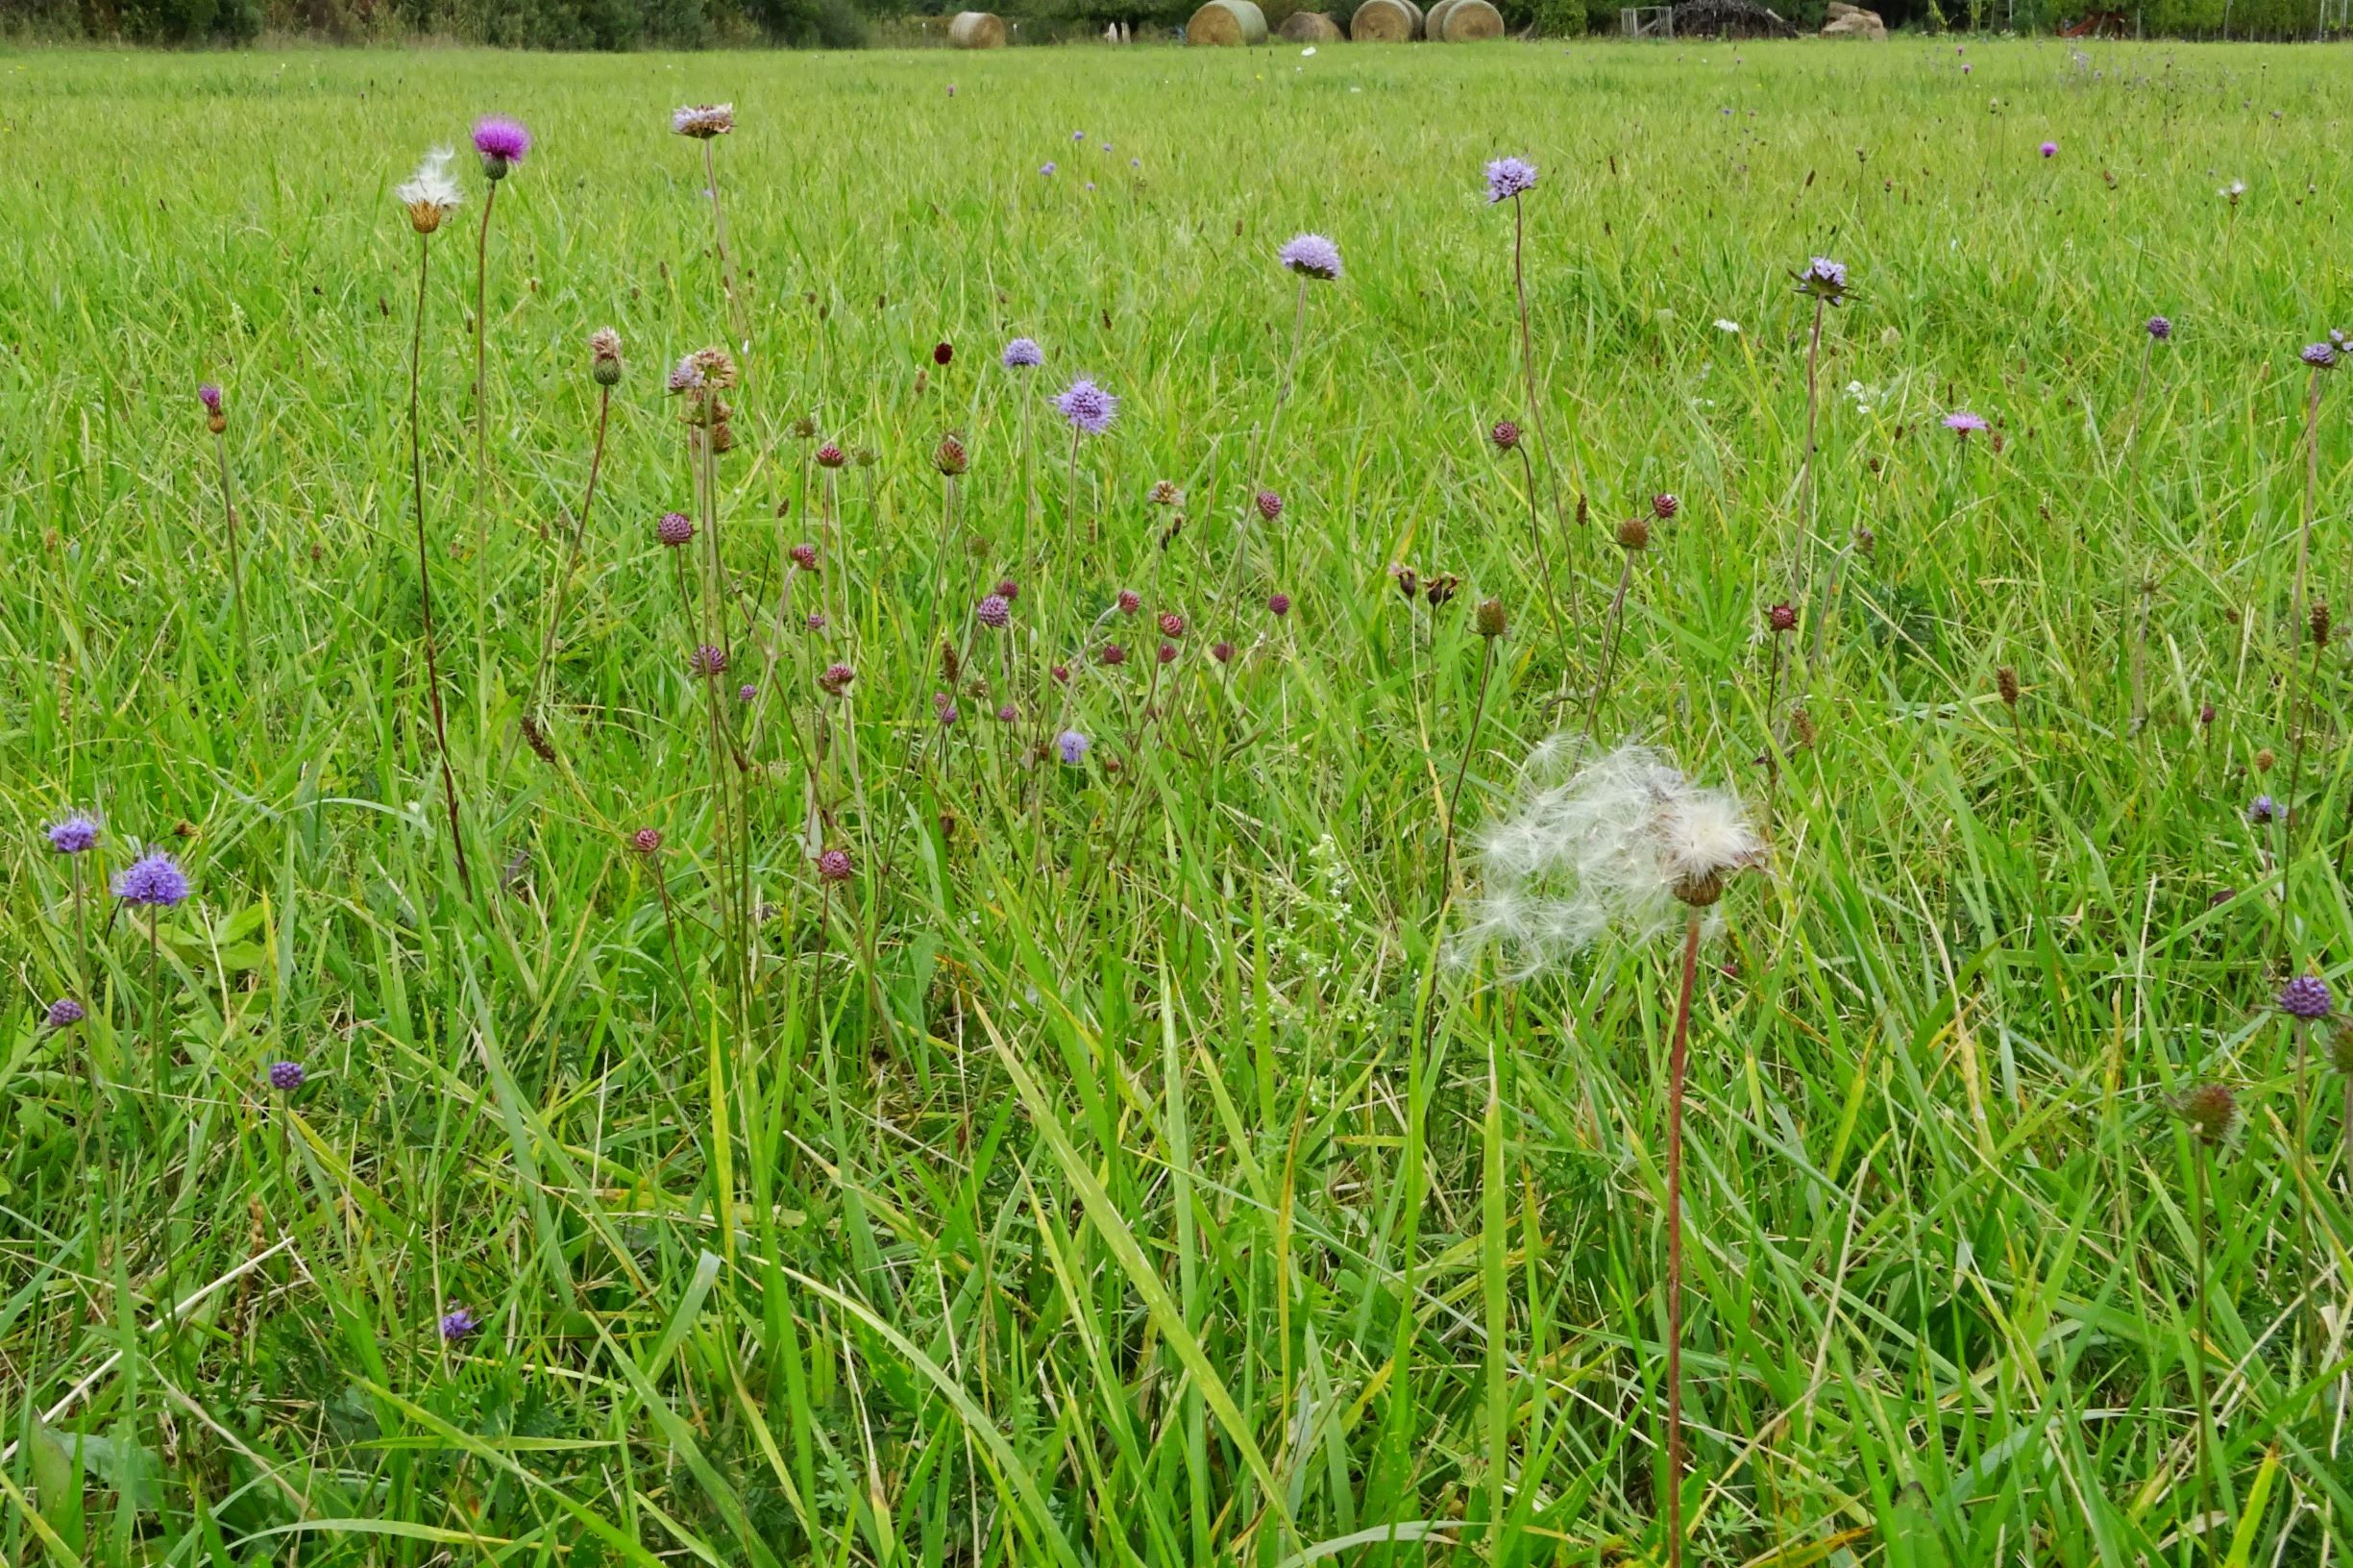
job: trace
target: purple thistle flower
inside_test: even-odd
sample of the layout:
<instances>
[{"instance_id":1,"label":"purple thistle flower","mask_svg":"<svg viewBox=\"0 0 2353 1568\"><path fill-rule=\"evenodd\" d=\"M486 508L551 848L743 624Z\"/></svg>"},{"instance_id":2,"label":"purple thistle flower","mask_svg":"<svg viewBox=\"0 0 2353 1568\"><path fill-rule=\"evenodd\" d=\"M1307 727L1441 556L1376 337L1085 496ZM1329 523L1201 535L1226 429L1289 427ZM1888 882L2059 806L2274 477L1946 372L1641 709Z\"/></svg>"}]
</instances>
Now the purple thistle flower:
<instances>
[{"instance_id":1,"label":"purple thistle flower","mask_svg":"<svg viewBox=\"0 0 2353 1568\"><path fill-rule=\"evenodd\" d=\"M745 683L738 688L738 698L741 702L748 704L756 698L758 689L755 683Z\"/></svg>"},{"instance_id":2,"label":"purple thistle flower","mask_svg":"<svg viewBox=\"0 0 2353 1568\"><path fill-rule=\"evenodd\" d=\"M58 999L49 1005L45 1014L45 1022L51 1030L62 1030L82 1021L86 1016L84 1006L78 1000L68 997Z\"/></svg>"},{"instance_id":3,"label":"purple thistle flower","mask_svg":"<svg viewBox=\"0 0 2353 1568\"><path fill-rule=\"evenodd\" d=\"M2145 325L2145 329L2149 337L2155 341L2166 341L2171 336L2172 325L2168 317L2160 315L2149 317Z\"/></svg>"},{"instance_id":4,"label":"purple thistle flower","mask_svg":"<svg viewBox=\"0 0 2353 1568\"><path fill-rule=\"evenodd\" d=\"M679 548L691 542L696 530L692 521L685 513L671 511L662 515L657 526L657 537L660 544L668 548Z\"/></svg>"},{"instance_id":5,"label":"purple thistle flower","mask_svg":"<svg viewBox=\"0 0 2353 1568\"><path fill-rule=\"evenodd\" d=\"M94 846L99 837L100 823L87 813L77 811L45 827L44 831L53 850L58 853L72 855L86 852Z\"/></svg>"},{"instance_id":6,"label":"purple thistle flower","mask_svg":"<svg viewBox=\"0 0 2353 1568\"><path fill-rule=\"evenodd\" d=\"M174 907L185 900L190 890L185 874L171 854L155 850L137 860L115 876L112 887L115 896L126 903L156 908Z\"/></svg>"},{"instance_id":7,"label":"purple thistle flower","mask_svg":"<svg viewBox=\"0 0 2353 1568\"><path fill-rule=\"evenodd\" d=\"M934 693L933 701L936 721L943 726L951 726L957 723L959 716L958 706L945 692Z\"/></svg>"},{"instance_id":8,"label":"purple thistle flower","mask_svg":"<svg viewBox=\"0 0 2353 1568\"><path fill-rule=\"evenodd\" d=\"M479 1329L480 1321L474 1312L461 1305L449 1310L439 1320L439 1331L445 1341L454 1342L470 1335Z\"/></svg>"},{"instance_id":9,"label":"purple thistle flower","mask_svg":"<svg viewBox=\"0 0 2353 1568\"><path fill-rule=\"evenodd\" d=\"M1002 351L1001 361L1007 369L1032 368L1042 364L1042 351L1033 339L1023 336L1011 339Z\"/></svg>"},{"instance_id":10,"label":"purple thistle flower","mask_svg":"<svg viewBox=\"0 0 2353 1568\"><path fill-rule=\"evenodd\" d=\"M2327 985L2320 977L2313 975L2299 975L2287 982L2278 994L2277 1004L2283 1012L2301 1020L2312 1021L2328 1017L2333 1009L2333 998Z\"/></svg>"},{"instance_id":11,"label":"purple thistle flower","mask_svg":"<svg viewBox=\"0 0 2353 1568\"><path fill-rule=\"evenodd\" d=\"M1989 427L1988 423L1983 417L1967 410L1957 410L1944 417L1942 423L1945 428L1953 431L1965 441L1970 434L1985 431Z\"/></svg>"},{"instance_id":12,"label":"purple thistle flower","mask_svg":"<svg viewBox=\"0 0 2353 1568\"><path fill-rule=\"evenodd\" d=\"M2265 825L2283 820L2285 815L2273 798L2267 794L2256 796L2245 811L2247 820L2252 825Z\"/></svg>"},{"instance_id":13,"label":"purple thistle flower","mask_svg":"<svg viewBox=\"0 0 2353 1568\"><path fill-rule=\"evenodd\" d=\"M999 594L992 593L981 600L975 609L975 616L982 624L995 629L1003 629L1010 625L1010 606L1005 597Z\"/></svg>"},{"instance_id":14,"label":"purple thistle flower","mask_svg":"<svg viewBox=\"0 0 2353 1568\"><path fill-rule=\"evenodd\" d=\"M1537 171L1534 166L1520 159L1508 156L1491 160L1485 165L1484 175L1488 201L1491 205L1519 196L1534 188L1537 182Z\"/></svg>"},{"instance_id":15,"label":"purple thistle flower","mask_svg":"<svg viewBox=\"0 0 2353 1568\"><path fill-rule=\"evenodd\" d=\"M1300 233L1285 243L1279 251L1279 260L1283 266L1304 277L1324 281L1336 281L1341 276L1342 262L1336 245L1329 237L1316 233Z\"/></svg>"},{"instance_id":16,"label":"purple thistle flower","mask_svg":"<svg viewBox=\"0 0 2353 1568\"><path fill-rule=\"evenodd\" d=\"M1091 435L1100 435L1108 429L1117 412L1118 399L1101 388L1089 379L1080 378L1055 399L1056 406L1074 429Z\"/></svg>"},{"instance_id":17,"label":"purple thistle flower","mask_svg":"<svg viewBox=\"0 0 2353 1568\"><path fill-rule=\"evenodd\" d=\"M306 1081L306 1070L301 1064L290 1061L279 1061L271 1065L267 1070L267 1081L273 1089L282 1091L290 1091L301 1089Z\"/></svg>"},{"instance_id":18,"label":"purple thistle flower","mask_svg":"<svg viewBox=\"0 0 2353 1568\"><path fill-rule=\"evenodd\" d=\"M1073 729L1066 729L1057 737L1056 746L1064 765L1075 767L1082 764L1091 745L1087 737Z\"/></svg>"},{"instance_id":19,"label":"purple thistle flower","mask_svg":"<svg viewBox=\"0 0 2353 1568\"><path fill-rule=\"evenodd\" d=\"M2333 369L2337 361L2338 352L2335 346L2327 342L2316 342L2305 347L2301 352L2300 357L2304 363L2317 370Z\"/></svg>"},{"instance_id":20,"label":"purple thistle flower","mask_svg":"<svg viewBox=\"0 0 2353 1568\"><path fill-rule=\"evenodd\" d=\"M504 177L510 165L521 162L531 148L532 139L528 130L518 121L504 116L492 115L481 118L474 127L473 143L482 161L485 177L495 181Z\"/></svg>"},{"instance_id":21,"label":"purple thistle flower","mask_svg":"<svg viewBox=\"0 0 2353 1568\"><path fill-rule=\"evenodd\" d=\"M2058 144L2051 140L2045 140L2040 145L2039 151L2042 157L2047 159L2055 157L2058 151Z\"/></svg>"},{"instance_id":22,"label":"purple thistle flower","mask_svg":"<svg viewBox=\"0 0 2353 1568\"><path fill-rule=\"evenodd\" d=\"M818 858L817 865L820 874L826 882L837 883L848 880L855 870L852 858L847 850L836 846L822 851Z\"/></svg>"},{"instance_id":23,"label":"purple thistle flower","mask_svg":"<svg viewBox=\"0 0 2353 1568\"><path fill-rule=\"evenodd\" d=\"M218 417L222 414L222 389L215 383L208 381L200 384L197 393L200 403L209 416Z\"/></svg>"},{"instance_id":24,"label":"purple thistle flower","mask_svg":"<svg viewBox=\"0 0 2353 1568\"><path fill-rule=\"evenodd\" d=\"M1001 723L1012 724L1018 722L1019 714L1017 707L1010 701L997 707L995 717Z\"/></svg>"}]
</instances>

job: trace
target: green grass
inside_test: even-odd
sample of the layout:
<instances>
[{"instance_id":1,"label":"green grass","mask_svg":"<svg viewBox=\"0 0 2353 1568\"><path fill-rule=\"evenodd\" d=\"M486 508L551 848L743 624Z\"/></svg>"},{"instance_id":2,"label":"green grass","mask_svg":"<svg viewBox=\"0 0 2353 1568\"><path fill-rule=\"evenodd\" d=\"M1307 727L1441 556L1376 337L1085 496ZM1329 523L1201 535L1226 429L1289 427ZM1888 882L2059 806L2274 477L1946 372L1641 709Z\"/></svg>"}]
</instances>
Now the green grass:
<instances>
[{"instance_id":1,"label":"green grass","mask_svg":"<svg viewBox=\"0 0 2353 1568\"><path fill-rule=\"evenodd\" d=\"M1603 722L1762 803L1772 725L1792 747L1772 799L1775 864L1735 883L1693 1028L1686 1407L1694 1563L2319 1563L2353 1546L2353 1461L2344 1458L2349 1202L2329 1069L2299 1101L2278 981L2353 957L2341 661L2317 665L2300 789L2288 705L2306 380L2295 352L2344 310L2341 61L2299 50L2047 42L597 59L407 54L0 54L0 1562L1387 1563L1661 1561L1662 1081L1676 953L1618 942L1520 982L1439 957L1479 885L1443 865L1445 796L1465 755L1461 837L1507 807L1523 759L1575 722L1618 577L1611 531L1671 490L1683 501L1637 563ZM732 98L742 129L715 149L750 326L720 505L745 718L750 890L764 916L748 1006L731 1005L705 723L674 564L653 545L662 511L694 508L666 362L725 331L698 149L668 135L675 104ZM468 315L480 189L433 242L423 406L442 670L477 893L458 890L426 722L406 453L415 246L390 187L493 108L526 118L542 144L502 188L491 235L491 484L477 496ZM1490 450L1489 424L1525 418L1507 211L1480 193L1481 164L1516 152L1543 171L1528 203L1528 285L1554 461L1591 518L1550 532L1564 629L1550 624L1517 461ZM2200 1078L2243 1087L2247 1126L2214 1165L2213 1480L2199 1514L2190 1367L2193 1150L2166 1096ZM610 322L628 354L547 726L553 767L515 741L568 516L580 504L596 408L585 338ZM107 824L94 876L161 841L197 895L158 923L156 1012L147 931L99 898L86 976L71 880L38 828L70 806ZM1824 335L1818 519L1801 503L1807 304L1788 275L1816 253L1851 268ZM829 626L787 577L826 486L795 430L876 454L841 472ZM1294 393L1249 473L1290 344L1291 281L1273 250L1303 229L1336 238L1346 276L1311 288ZM2341 599L2348 442L2338 386L2321 401L2315 593ZM951 640L1002 574L1021 584L1011 631L972 643L953 730L931 717ZM1125 400L1069 478L1043 395L1088 373ZM250 652L196 385L227 395ZM1114 593L1190 624L1157 678ZM959 429L973 455L944 544L931 452ZM2284 953L2278 831L2243 816L2261 789L2297 821ZM1509 609L1482 723L1474 603ZM1460 576L1434 610L1394 593L1391 563ZM1764 612L1808 574L1777 677ZM1022 749L1067 724L1093 737L1083 768ZM1282 493L1277 527L1234 527L1256 477ZM1960 405L1995 420L1965 449L1936 422ZM996 352L1016 332L1045 346L1029 382ZM828 892L807 828L856 872ZM61 1034L44 1008L80 994L90 1017ZM311 1081L270 1092L265 1068L304 1063Z\"/></svg>"}]
</instances>

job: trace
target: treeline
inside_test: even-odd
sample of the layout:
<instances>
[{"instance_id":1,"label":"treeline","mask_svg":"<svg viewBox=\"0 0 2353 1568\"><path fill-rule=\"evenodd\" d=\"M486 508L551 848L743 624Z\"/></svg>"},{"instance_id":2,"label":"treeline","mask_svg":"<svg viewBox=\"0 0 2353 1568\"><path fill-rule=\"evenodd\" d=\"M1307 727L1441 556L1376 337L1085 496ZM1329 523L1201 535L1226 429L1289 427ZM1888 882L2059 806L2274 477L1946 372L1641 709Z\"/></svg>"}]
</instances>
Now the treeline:
<instances>
[{"instance_id":1,"label":"treeline","mask_svg":"<svg viewBox=\"0 0 2353 1568\"><path fill-rule=\"evenodd\" d=\"M236 44L269 32L352 42L430 37L504 47L578 50L772 45L846 48L870 42L878 20L959 9L945 0L0 0L0 28L25 36L178 44ZM1883 0L1874 6L1891 26L1925 32L2010 31L2046 34L2090 12L2116 9L2131 29L2152 37L2310 38L2320 29L2325 7L2330 36L2341 34L2353 12L2353 0ZM1141 32L1182 24L1191 6L1140 0L1023 0L1006 9L1030 23L1023 36L1041 40L1099 31L1105 22L1124 22ZM1496 0L1509 31L1556 35L1617 32L1622 0ZM1820 26L1825 0L1789 0L1778 10L1806 32ZM1344 20L1346 0L1332 0Z\"/></svg>"}]
</instances>

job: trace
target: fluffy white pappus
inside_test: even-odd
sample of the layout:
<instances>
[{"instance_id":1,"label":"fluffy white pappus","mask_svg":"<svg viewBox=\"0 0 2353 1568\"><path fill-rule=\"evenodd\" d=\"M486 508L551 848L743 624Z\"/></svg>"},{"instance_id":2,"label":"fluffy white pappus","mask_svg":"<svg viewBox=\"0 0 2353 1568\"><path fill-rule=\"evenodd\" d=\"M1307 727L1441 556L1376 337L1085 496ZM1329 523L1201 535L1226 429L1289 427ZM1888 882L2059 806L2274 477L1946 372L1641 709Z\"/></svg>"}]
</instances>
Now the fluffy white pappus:
<instances>
[{"instance_id":1,"label":"fluffy white pappus","mask_svg":"<svg viewBox=\"0 0 2353 1568\"><path fill-rule=\"evenodd\" d=\"M430 208L445 212L458 206L462 200L462 191L448 171L454 155L453 149L437 146L427 153L411 179L397 187L394 193L397 200L413 212L420 208Z\"/></svg>"},{"instance_id":2,"label":"fluffy white pappus","mask_svg":"<svg viewBox=\"0 0 2353 1568\"><path fill-rule=\"evenodd\" d=\"M1696 786L1659 749L1630 745L1589 757L1581 741L1556 735L1540 744L1529 760L1519 799L1511 814L1487 825L1478 840L1483 891L1455 947L1458 960L1486 947L1504 953L1511 973L1520 979L1559 965L1610 933L1635 943L1666 930L1678 915L1677 890L1762 864L1767 851L1733 792Z\"/></svg>"}]
</instances>

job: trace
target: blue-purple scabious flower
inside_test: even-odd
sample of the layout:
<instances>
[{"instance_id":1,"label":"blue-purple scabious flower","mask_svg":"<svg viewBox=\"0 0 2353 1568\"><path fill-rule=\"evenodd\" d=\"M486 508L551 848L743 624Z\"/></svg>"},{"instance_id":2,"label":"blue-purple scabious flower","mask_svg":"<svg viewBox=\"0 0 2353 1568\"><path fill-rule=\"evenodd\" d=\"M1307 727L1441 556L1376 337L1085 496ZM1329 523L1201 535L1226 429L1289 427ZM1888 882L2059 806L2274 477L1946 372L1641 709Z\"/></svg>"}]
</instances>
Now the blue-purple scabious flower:
<instances>
[{"instance_id":1,"label":"blue-purple scabious flower","mask_svg":"<svg viewBox=\"0 0 2353 1568\"><path fill-rule=\"evenodd\" d=\"M975 617L983 625L994 629L1003 629L1010 624L1010 603L1004 595L993 593L980 600L975 610Z\"/></svg>"},{"instance_id":2,"label":"blue-purple scabious flower","mask_svg":"<svg viewBox=\"0 0 2353 1568\"><path fill-rule=\"evenodd\" d=\"M1056 407L1075 429L1091 435L1100 435L1109 429L1117 412L1118 399L1083 377L1055 398Z\"/></svg>"},{"instance_id":3,"label":"blue-purple scabious flower","mask_svg":"<svg viewBox=\"0 0 2353 1568\"><path fill-rule=\"evenodd\" d=\"M1087 737L1074 729L1066 729L1058 736L1055 745L1064 765L1074 767L1082 765L1091 745Z\"/></svg>"},{"instance_id":4,"label":"blue-purple scabious flower","mask_svg":"<svg viewBox=\"0 0 2353 1568\"><path fill-rule=\"evenodd\" d=\"M2327 1017L2333 1009L2333 998L2325 981L2316 975L2299 975L2287 982L2278 994L2277 1003L2281 1011L2300 1020L2313 1021Z\"/></svg>"},{"instance_id":5,"label":"blue-purple scabious flower","mask_svg":"<svg viewBox=\"0 0 2353 1568\"><path fill-rule=\"evenodd\" d=\"M2306 346L2301 352L2300 357L2303 362L2316 370L2329 370L2334 368L2338 359L2338 349L2330 342L2316 342Z\"/></svg>"},{"instance_id":6,"label":"blue-purple scabious flower","mask_svg":"<svg viewBox=\"0 0 2353 1568\"><path fill-rule=\"evenodd\" d=\"M1336 244L1327 236L1316 233L1302 233L1286 242L1279 251L1279 260L1284 267L1304 277L1323 281L1336 281L1341 276L1342 262Z\"/></svg>"},{"instance_id":7,"label":"blue-purple scabious flower","mask_svg":"<svg viewBox=\"0 0 2353 1568\"><path fill-rule=\"evenodd\" d=\"M1981 416L1967 410L1957 410L1944 417L1942 424L1965 441L1971 434L1982 432L1989 429L1988 422Z\"/></svg>"},{"instance_id":8,"label":"blue-purple scabious flower","mask_svg":"<svg viewBox=\"0 0 2353 1568\"><path fill-rule=\"evenodd\" d=\"M1004 348L1001 357L1003 365L1009 369L1032 368L1042 364L1042 354L1039 345L1032 339L1024 336L1012 339Z\"/></svg>"},{"instance_id":9,"label":"blue-purple scabious flower","mask_svg":"<svg viewBox=\"0 0 2353 1568\"><path fill-rule=\"evenodd\" d=\"M473 1311L462 1306L451 1308L440 1319L439 1330L445 1341L454 1342L470 1335L478 1330L481 1322Z\"/></svg>"},{"instance_id":10,"label":"blue-purple scabious flower","mask_svg":"<svg viewBox=\"0 0 2353 1568\"><path fill-rule=\"evenodd\" d=\"M2284 819L2285 814L2271 796L2266 794L2255 796L2246 809L2247 821L2254 825L2267 825Z\"/></svg>"},{"instance_id":11,"label":"blue-purple scabious flower","mask_svg":"<svg viewBox=\"0 0 2353 1568\"><path fill-rule=\"evenodd\" d=\"M175 859L167 852L154 851L138 859L117 874L113 881L114 895L125 903L155 908L174 907L185 900L191 891L186 876Z\"/></svg>"},{"instance_id":12,"label":"blue-purple scabious flower","mask_svg":"<svg viewBox=\"0 0 2353 1568\"><path fill-rule=\"evenodd\" d=\"M1048 160L1042 165L1039 170L1040 176L1050 177L1057 172L1057 164L1052 160Z\"/></svg>"},{"instance_id":13,"label":"blue-purple scabious flower","mask_svg":"<svg viewBox=\"0 0 2353 1568\"><path fill-rule=\"evenodd\" d=\"M271 1088L278 1090L289 1092L302 1088L306 1081L306 1070L301 1064L291 1061L279 1061L272 1064L267 1070L267 1080Z\"/></svg>"},{"instance_id":14,"label":"blue-purple scabious flower","mask_svg":"<svg viewBox=\"0 0 2353 1568\"><path fill-rule=\"evenodd\" d=\"M1484 171L1487 199L1490 205L1519 196L1536 187L1537 171L1533 165L1518 158L1508 156L1488 161Z\"/></svg>"},{"instance_id":15,"label":"blue-purple scabious flower","mask_svg":"<svg viewBox=\"0 0 2353 1568\"><path fill-rule=\"evenodd\" d=\"M85 1008L79 1001L69 997L58 999L49 1005L44 1015L47 1027L53 1030L62 1030L81 1022L86 1016Z\"/></svg>"},{"instance_id":16,"label":"blue-purple scabious flower","mask_svg":"<svg viewBox=\"0 0 2353 1568\"><path fill-rule=\"evenodd\" d=\"M44 831L52 849L61 854L77 855L87 851L96 845L101 826L95 818L85 812L76 811L48 825Z\"/></svg>"},{"instance_id":17,"label":"blue-purple scabious flower","mask_svg":"<svg viewBox=\"0 0 2353 1568\"><path fill-rule=\"evenodd\" d=\"M506 116L491 115L478 120L473 131L473 144L480 159L485 178L495 182L503 179L511 166L523 161L532 146L531 133L520 122Z\"/></svg>"},{"instance_id":18,"label":"blue-purple scabious flower","mask_svg":"<svg viewBox=\"0 0 2353 1568\"><path fill-rule=\"evenodd\" d=\"M1847 268L1843 263L1829 257L1818 256L1811 257L1805 271L1793 275L1799 291L1834 306L1842 303L1847 290Z\"/></svg>"}]
</instances>

